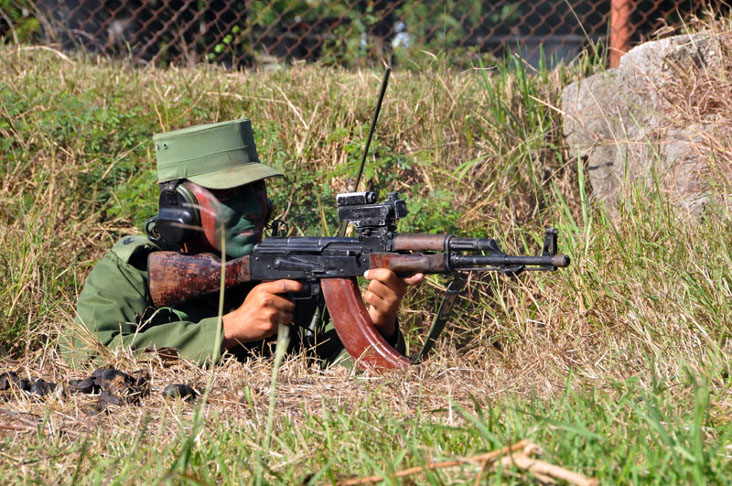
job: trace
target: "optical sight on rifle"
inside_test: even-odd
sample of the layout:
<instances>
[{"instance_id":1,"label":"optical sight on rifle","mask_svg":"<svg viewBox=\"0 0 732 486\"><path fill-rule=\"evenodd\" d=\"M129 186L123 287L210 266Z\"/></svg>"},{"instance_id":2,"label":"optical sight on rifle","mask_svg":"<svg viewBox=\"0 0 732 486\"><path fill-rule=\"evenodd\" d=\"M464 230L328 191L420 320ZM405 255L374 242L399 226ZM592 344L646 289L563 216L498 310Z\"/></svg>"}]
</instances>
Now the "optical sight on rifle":
<instances>
[{"instance_id":1,"label":"optical sight on rifle","mask_svg":"<svg viewBox=\"0 0 732 486\"><path fill-rule=\"evenodd\" d=\"M370 191L356 192L337 194L336 199L339 221L353 224L359 236L362 235L367 236L375 230L382 234L396 230L396 220L408 215L406 202L398 197L398 193L394 192L387 193L387 200L381 203L376 203L377 193Z\"/></svg>"}]
</instances>

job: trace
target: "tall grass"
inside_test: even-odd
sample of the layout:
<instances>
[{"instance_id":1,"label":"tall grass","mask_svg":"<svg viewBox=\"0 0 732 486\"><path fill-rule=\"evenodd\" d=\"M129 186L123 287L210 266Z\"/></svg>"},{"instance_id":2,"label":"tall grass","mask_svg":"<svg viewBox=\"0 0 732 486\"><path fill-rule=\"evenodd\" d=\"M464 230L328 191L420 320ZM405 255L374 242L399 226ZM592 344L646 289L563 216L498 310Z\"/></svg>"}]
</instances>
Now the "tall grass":
<instances>
[{"instance_id":1,"label":"tall grass","mask_svg":"<svg viewBox=\"0 0 732 486\"><path fill-rule=\"evenodd\" d=\"M400 229L496 237L507 252L534 253L540 249L542 228L551 224L560 230L560 250L572 256L572 266L560 272L509 277L473 275L448 331L426 363L404 373L375 377L337 369L320 372L298 357L288 357L281 365L274 411L270 417L271 362L225 363L213 373L181 361L168 368L160 360L115 349L106 356L107 364L151 373L153 394L139 407L124 407L111 414L92 414L93 399L59 394L43 402L14 397L0 411L3 462L0 478L22 482L100 482L251 483L316 483L376 474L389 478L402 469L498 448L528 438L545 449L542 459L611 483L728 483L732 408L730 396L732 226L728 206L711 207L700 221L677 216L661 190L635 185L612 216L593 200L583 162L562 145L559 100L563 86L600 68L590 55L572 65L534 72L517 58L497 68L456 72L438 65L420 72L393 73L373 145L365 180L382 194L398 189L411 209ZM137 68L102 59L66 59L51 51L20 47L0 47L0 279L0 338L7 353L2 365L30 377L78 378L89 370L69 369L55 354L54 339L72 318L76 295L93 263L122 235L140 231L142 222L157 210L152 133L245 116L252 118L261 159L285 171L287 182L269 185L279 216L289 221L292 234L322 234L335 227L334 194L352 186L381 73L301 66L278 72L231 72L208 66L184 69ZM400 321L413 351L419 344L445 280L433 278L406 299ZM413 476L417 483L467 482L527 483L533 476L511 467L494 472L467 465ZM158 393L167 383L184 381L206 389L205 400L193 405L165 402ZM724 157L708 163L720 194L728 190ZM725 141L716 139L710 153L725 154Z\"/></svg>"}]
</instances>

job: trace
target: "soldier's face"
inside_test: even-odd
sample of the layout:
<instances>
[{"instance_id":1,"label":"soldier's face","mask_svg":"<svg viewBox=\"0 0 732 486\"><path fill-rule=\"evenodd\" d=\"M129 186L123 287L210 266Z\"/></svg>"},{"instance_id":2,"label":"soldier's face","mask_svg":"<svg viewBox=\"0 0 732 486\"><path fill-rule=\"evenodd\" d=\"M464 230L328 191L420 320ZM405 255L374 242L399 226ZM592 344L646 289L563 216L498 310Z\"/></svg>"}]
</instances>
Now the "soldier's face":
<instances>
[{"instance_id":1,"label":"soldier's face","mask_svg":"<svg viewBox=\"0 0 732 486\"><path fill-rule=\"evenodd\" d=\"M255 244L261 241L267 214L266 184L263 180L225 190L219 190L207 189L190 182L185 182L198 201L202 229L208 244L213 248L230 258L235 258L250 254Z\"/></svg>"}]
</instances>

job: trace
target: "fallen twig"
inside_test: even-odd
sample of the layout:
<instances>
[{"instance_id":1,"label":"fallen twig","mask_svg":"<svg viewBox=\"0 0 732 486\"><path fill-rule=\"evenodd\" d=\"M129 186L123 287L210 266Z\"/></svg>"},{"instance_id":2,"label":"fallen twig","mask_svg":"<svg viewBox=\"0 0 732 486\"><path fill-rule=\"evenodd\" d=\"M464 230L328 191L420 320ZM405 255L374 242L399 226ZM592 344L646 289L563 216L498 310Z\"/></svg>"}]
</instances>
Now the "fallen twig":
<instances>
[{"instance_id":1,"label":"fallen twig","mask_svg":"<svg viewBox=\"0 0 732 486\"><path fill-rule=\"evenodd\" d=\"M429 470L446 468L468 463L482 465L475 484L479 482L488 465L494 463L499 459L501 467L508 468L514 466L532 473L538 479L547 484L555 484L557 480L562 480L577 486L597 486L600 481L552 464L531 458L530 454L538 454L541 450L537 445L527 440L522 441L495 451L464 458L460 458L448 461L444 461L406 469L394 473L393 478L401 478ZM352 486L376 483L384 480L383 476L371 476L363 478L354 478L337 484L341 486Z\"/></svg>"},{"instance_id":2,"label":"fallen twig","mask_svg":"<svg viewBox=\"0 0 732 486\"><path fill-rule=\"evenodd\" d=\"M597 480L552 464L547 462L531 458L529 455L532 451L523 451L523 452L509 456L504 457L501 461L501 465L506 468L513 466L529 471L543 481L548 482L547 477L550 479L559 479L578 486L594 486L599 485L599 481Z\"/></svg>"},{"instance_id":3,"label":"fallen twig","mask_svg":"<svg viewBox=\"0 0 732 486\"><path fill-rule=\"evenodd\" d=\"M392 477L399 478L408 476L425 471L446 468L468 463L475 464L484 464L492 462L507 454L522 450L532 444L527 440L523 440L517 443L498 450L465 458L460 458L448 461L444 461L405 469L397 472ZM339 483L342 486L351 486L375 483L385 480L380 476L371 476L363 478L355 478Z\"/></svg>"},{"instance_id":4,"label":"fallen twig","mask_svg":"<svg viewBox=\"0 0 732 486\"><path fill-rule=\"evenodd\" d=\"M65 61L70 63L74 62L67 56L61 52L48 46L42 45L36 45L34 46L22 46L18 48L21 50L45 50L51 52L59 57Z\"/></svg>"},{"instance_id":5,"label":"fallen twig","mask_svg":"<svg viewBox=\"0 0 732 486\"><path fill-rule=\"evenodd\" d=\"M4 430L21 431L37 431L39 426L44 426L45 432L53 434L65 434L74 438L78 438L80 434L77 432L61 427L55 428L49 423L45 423L45 427L43 420L33 417L32 419L24 418L21 414L5 409L0 409L0 414L4 414L18 421L15 424L4 419L0 419L0 429Z\"/></svg>"}]
</instances>

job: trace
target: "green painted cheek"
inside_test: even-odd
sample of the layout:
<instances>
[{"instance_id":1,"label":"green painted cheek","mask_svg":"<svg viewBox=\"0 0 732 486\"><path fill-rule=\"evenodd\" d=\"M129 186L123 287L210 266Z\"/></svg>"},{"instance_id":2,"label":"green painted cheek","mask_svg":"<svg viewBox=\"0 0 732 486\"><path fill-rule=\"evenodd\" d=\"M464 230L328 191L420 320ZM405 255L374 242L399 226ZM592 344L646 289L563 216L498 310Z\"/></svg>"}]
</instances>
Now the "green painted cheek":
<instances>
[{"instance_id":1,"label":"green painted cheek","mask_svg":"<svg viewBox=\"0 0 732 486\"><path fill-rule=\"evenodd\" d=\"M250 230L255 227L260 220L260 216L251 221L242 215L245 214L262 215L262 209L253 197L245 200L241 200L236 204L222 204L220 211L220 220L224 222L223 228L226 234L225 253L228 258L238 258L250 254L262 235L257 234L247 235L242 235L241 232ZM219 250L220 248L220 234L221 226L219 226L218 234L219 238Z\"/></svg>"},{"instance_id":2,"label":"green painted cheek","mask_svg":"<svg viewBox=\"0 0 732 486\"><path fill-rule=\"evenodd\" d=\"M253 238L247 238L253 241L242 242L231 238L227 238L226 247L226 256L230 258L237 258L251 254L255 245L257 241Z\"/></svg>"}]
</instances>

